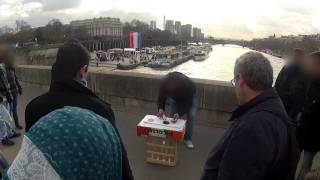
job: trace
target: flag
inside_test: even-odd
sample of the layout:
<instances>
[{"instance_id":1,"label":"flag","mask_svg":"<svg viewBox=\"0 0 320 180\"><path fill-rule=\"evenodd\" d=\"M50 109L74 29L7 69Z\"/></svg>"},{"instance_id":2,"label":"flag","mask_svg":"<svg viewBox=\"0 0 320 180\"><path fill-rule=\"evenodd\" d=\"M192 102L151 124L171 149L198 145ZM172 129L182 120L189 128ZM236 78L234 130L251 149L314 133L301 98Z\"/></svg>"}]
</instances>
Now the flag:
<instances>
[{"instance_id":1,"label":"flag","mask_svg":"<svg viewBox=\"0 0 320 180\"><path fill-rule=\"evenodd\" d=\"M134 38L134 32L130 32L130 48L134 48L134 42L133 44Z\"/></svg>"},{"instance_id":2,"label":"flag","mask_svg":"<svg viewBox=\"0 0 320 180\"><path fill-rule=\"evenodd\" d=\"M138 32L134 32L134 48L138 48Z\"/></svg>"},{"instance_id":3,"label":"flag","mask_svg":"<svg viewBox=\"0 0 320 180\"><path fill-rule=\"evenodd\" d=\"M142 49L142 39L141 32L139 32L138 35L138 48L141 49Z\"/></svg>"},{"instance_id":4,"label":"flag","mask_svg":"<svg viewBox=\"0 0 320 180\"><path fill-rule=\"evenodd\" d=\"M130 48L141 49L142 47L142 43L141 32L130 32Z\"/></svg>"}]
</instances>

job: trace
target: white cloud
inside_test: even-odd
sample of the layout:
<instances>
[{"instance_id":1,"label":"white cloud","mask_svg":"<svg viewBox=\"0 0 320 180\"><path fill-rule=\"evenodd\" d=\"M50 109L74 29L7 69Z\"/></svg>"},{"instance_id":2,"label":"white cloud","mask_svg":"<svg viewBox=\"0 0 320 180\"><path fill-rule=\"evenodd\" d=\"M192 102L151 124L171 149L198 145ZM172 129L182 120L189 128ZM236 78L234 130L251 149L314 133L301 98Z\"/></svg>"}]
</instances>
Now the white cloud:
<instances>
[{"instance_id":1,"label":"white cloud","mask_svg":"<svg viewBox=\"0 0 320 180\"><path fill-rule=\"evenodd\" d=\"M58 18L67 24L70 20L103 16L112 16L121 18L122 22L136 18L148 21L155 18L159 27L162 27L162 21L164 14L169 19L179 20L183 23L189 23L202 28L205 33L218 36L237 38L246 38L244 39L266 36L273 34L281 35L294 34L303 34L318 33L320 29L320 11L317 10L320 4L319 0L271 0L267 1L253 0L185 0L162 0L160 1L146 0L49 0L0 0L0 26L6 24L11 25L14 20L21 18L26 20L34 26L38 26L46 24L51 18Z\"/></svg>"},{"instance_id":2,"label":"white cloud","mask_svg":"<svg viewBox=\"0 0 320 180\"><path fill-rule=\"evenodd\" d=\"M43 10L46 11L61 10L70 8L74 8L79 6L81 2L81 0L24 0L23 3L35 2L38 3L42 4Z\"/></svg>"}]
</instances>

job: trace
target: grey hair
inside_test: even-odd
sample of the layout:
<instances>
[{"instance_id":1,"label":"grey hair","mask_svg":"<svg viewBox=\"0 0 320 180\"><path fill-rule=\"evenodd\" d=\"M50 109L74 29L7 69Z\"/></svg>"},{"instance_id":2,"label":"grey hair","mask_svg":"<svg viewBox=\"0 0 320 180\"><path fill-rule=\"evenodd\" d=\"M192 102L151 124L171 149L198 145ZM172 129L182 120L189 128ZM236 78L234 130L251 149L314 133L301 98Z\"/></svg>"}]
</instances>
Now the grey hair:
<instances>
[{"instance_id":1,"label":"grey hair","mask_svg":"<svg viewBox=\"0 0 320 180\"><path fill-rule=\"evenodd\" d=\"M271 88L273 83L273 69L268 59L260 53L251 51L253 52L248 52L240 56L236 61L234 71L234 75L236 76L240 74L246 83L251 89L256 90L265 90Z\"/></svg>"}]
</instances>

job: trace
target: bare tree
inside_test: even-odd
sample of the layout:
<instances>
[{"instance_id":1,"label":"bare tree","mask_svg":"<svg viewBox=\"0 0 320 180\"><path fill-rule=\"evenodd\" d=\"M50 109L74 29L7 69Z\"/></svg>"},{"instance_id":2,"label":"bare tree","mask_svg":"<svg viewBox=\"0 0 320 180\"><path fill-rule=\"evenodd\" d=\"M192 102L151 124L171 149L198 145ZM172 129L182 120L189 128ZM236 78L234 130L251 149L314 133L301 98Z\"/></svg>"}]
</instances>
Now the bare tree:
<instances>
[{"instance_id":1,"label":"bare tree","mask_svg":"<svg viewBox=\"0 0 320 180\"><path fill-rule=\"evenodd\" d=\"M16 25L15 30L18 32L28 30L32 29L31 28L31 25L27 22L23 20L16 20L15 23L15 27Z\"/></svg>"},{"instance_id":2,"label":"bare tree","mask_svg":"<svg viewBox=\"0 0 320 180\"><path fill-rule=\"evenodd\" d=\"M0 35L11 33L15 30L14 29L6 25L0 28Z\"/></svg>"},{"instance_id":3,"label":"bare tree","mask_svg":"<svg viewBox=\"0 0 320 180\"><path fill-rule=\"evenodd\" d=\"M62 40L64 35L63 34L63 26L62 22L58 19L53 19L49 21L45 28L45 34L44 32L45 38L46 38L48 42L54 43L58 42Z\"/></svg>"}]
</instances>

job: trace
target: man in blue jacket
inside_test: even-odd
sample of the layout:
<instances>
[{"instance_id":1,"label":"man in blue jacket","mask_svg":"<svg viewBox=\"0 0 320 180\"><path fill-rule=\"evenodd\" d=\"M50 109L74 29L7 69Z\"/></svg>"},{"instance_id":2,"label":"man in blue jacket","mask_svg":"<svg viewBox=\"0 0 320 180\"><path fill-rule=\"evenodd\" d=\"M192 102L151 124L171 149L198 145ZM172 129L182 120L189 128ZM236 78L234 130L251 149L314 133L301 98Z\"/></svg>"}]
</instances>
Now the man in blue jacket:
<instances>
[{"instance_id":1,"label":"man in blue jacket","mask_svg":"<svg viewBox=\"0 0 320 180\"><path fill-rule=\"evenodd\" d=\"M205 165L201 180L280 180L293 179L298 155L296 150L294 162L293 161L293 144L296 144L294 136L288 123L288 117L283 105L276 91L272 88L273 80L273 71L271 66L269 60L259 53L253 52L249 52L237 58L234 71L234 78L231 83L235 86L237 97L239 101L239 106L233 113L230 120L232 123L230 127L225 133L214 149L210 153Z\"/></svg>"}]
</instances>

